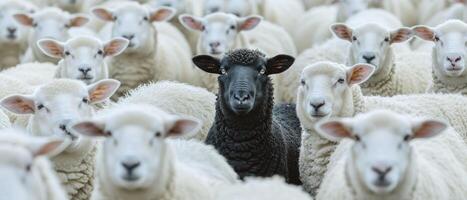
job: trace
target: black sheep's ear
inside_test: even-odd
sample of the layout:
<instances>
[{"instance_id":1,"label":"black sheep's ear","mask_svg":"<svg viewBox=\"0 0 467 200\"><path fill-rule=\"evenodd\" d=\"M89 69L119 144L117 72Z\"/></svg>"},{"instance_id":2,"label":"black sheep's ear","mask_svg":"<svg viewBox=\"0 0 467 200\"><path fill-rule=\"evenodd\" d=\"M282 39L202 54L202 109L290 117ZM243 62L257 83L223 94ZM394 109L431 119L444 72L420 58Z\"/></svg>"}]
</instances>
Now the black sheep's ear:
<instances>
[{"instance_id":1,"label":"black sheep's ear","mask_svg":"<svg viewBox=\"0 0 467 200\"><path fill-rule=\"evenodd\" d=\"M211 56L207 55L200 55L192 58L193 63L199 68L204 71L208 73L219 74L221 74L220 65L220 60Z\"/></svg>"},{"instance_id":2,"label":"black sheep's ear","mask_svg":"<svg viewBox=\"0 0 467 200\"><path fill-rule=\"evenodd\" d=\"M287 55L278 55L274 57L268 59L266 65L266 74L268 75L281 73L285 71L291 67L295 60L295 58L291 56Z\"/></svg>"}]
</instances>

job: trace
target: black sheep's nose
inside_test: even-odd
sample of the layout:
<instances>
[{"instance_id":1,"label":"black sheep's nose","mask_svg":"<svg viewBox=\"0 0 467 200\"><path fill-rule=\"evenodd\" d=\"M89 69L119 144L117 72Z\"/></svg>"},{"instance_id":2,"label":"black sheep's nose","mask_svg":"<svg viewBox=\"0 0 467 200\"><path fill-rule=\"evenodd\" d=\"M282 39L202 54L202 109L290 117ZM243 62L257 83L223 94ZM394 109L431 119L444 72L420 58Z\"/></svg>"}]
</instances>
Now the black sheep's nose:
<instances>
[{"instance_id":1,"label":"black sheep's nose","mask_svg":"<svg viewBox=\"0 0 467 200\"><path fill-rule=\"evenodd\" d=\"M375 55L373 54L366 54L362 56L363 58L364 59L365 59L367 63L369 63L373 60L375 59Z\"/></svg>"},{"instance_id":2,"label":"black sheep's nose","mask_svg":"<svg viewBox=\"0 0 467 200\"><path fill-rule=\"evenodd\" d=\"M87 75L88 72L92 70L89 68L79 68L78 70L84 74L85 75Z\"/></svg>"},{"instance_id":3,"label":"black sheep's nose","mask_svg":"<svg viewBox=\"0 0 467 200\"><path fill-rule=\"evenodd\" d=\"M320 110L318 109L325 105L325 102L321 102L319 103L310 103L310 104L315 110L316 111Z\"/></svg>"},{"instance_id":4,"label":"black sheep's nose","mask_svg":"<svg viewBox=\"0 0 467 200\"><path fill-rule=\"evenodd\" d=\"M9 34L13 34L18 30L14 27L8 27L7 29L9 33Z\"/></svg>"},{"instance_id":5,"label":"black sheep's nose","mask_svg":"<svg viewBox=\"0 0 467 200\"><path fill-rule=\"evenodd\" d=\"M241 103L242 103L250 99L251 98L250 95L245 93L246 94L234 94L234 99L240 102Z\"/></svg>"},{"instance_id":6,"label":"black sheep's nose","mask_svg":"<svg viewBox=\"0 0 467 200\"><path fill-rule=\"evenodd\" d=\"M122 37L131 41L135 36L134 34L130 34L126 35L122 35Z\"/></svg>"},{"instance_id":7,"label":"black sheep's nose","mask_svg":"<svg viewBox=\"0 0 467 200\"><path fill-rule=\"evenodd\" d=\"M373 169L372 170L377 174L378 174L379 179L384 179L387 174L392 170L392 167L388 166L375 166L371 168Z\"/></svg>"},{"instance_id":8,"label":"black sheep's nose","mask_svg":"<svg viewBox=\"0 0 467 200\"><path fill-rule=\"evenodd\" d=\"M130 173L139 166L140 166L141 163L138 161L130 161L132 162L126 161L128 162L122 162L122 166Z\"/></svg>"}]
</instances>

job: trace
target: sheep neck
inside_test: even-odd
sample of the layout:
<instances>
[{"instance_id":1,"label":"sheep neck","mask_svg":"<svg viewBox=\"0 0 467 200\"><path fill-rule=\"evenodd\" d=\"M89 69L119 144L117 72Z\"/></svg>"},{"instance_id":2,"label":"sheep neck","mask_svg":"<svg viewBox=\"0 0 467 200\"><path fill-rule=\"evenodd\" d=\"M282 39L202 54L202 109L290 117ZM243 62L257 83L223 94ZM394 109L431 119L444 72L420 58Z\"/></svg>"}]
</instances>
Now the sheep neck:
<instances>
[{"instance_id":1,"label":"sheep neck","mask_svg":"<svg viewBox=\"0 0 467 200\"><path fill-rule=\"evenodd\" d=\"M417 182L417 170L416 154L413 148L411 148L409 159L408 167L406 173L402 175L399 183L395 189L390 193L386 195L380 195L376 194L368 189L365 185L360 177L361 175L358 171L354 163L355 159L355 153L352 149L348 152L351 155L346 157L345 172L345 180L346 184L352 193L355 199L364 200L408 200L412 199L416 188Z\"/></svg>"},{"instance_id":2,"label":"sheep neck","mask_svg":"<svg viewBox=\"0 0 467 200\"><path fill-rule=\"evenodd\" d=\"M393 81L394 81L395 71L395 65L394 60L395 58L392 47L390 47L385 57L385 58L381 64L380 69L377 73L373 74L365 83L361 84L362 89L378 87L379 88L384 86Z\"/></svg>"}]
</instances>

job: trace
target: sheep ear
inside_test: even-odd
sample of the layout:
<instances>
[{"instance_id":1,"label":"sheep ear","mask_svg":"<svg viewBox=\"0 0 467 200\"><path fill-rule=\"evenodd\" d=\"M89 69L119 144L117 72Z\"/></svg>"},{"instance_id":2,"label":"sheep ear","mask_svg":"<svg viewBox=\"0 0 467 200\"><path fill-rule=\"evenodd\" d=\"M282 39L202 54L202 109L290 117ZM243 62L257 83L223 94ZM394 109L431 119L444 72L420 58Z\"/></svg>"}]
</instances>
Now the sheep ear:
<instances>
[{"instance_id":1,"label":"sheep ear","mask_svg":"<svg viewBox=\"0 0 467 200\"><path fill-rule=\"evenodd\" d=\"M114 19L112 11L109 10L104 8L93 8L92 11L93 14L98 18L104 21L114 21Z\"/></svg>"},{"instance_id":2,"label":"sheep ear","mask_svg":"<svg viewBox=\"0 0 467 200\"><path fill-rule=\"evenodd\" d=\"M32 96L20 95L13 95L6 97L0 101L0 105L9 111L16 114L33 114L35 111L35 105L34 100Z\"/></svg>"},{"instance_id":3,"label":"sheep ear","mask_svg":"<svg viewBox=\"0 0 467 200\"><path fill-rule=\"evenodd\" d=\"M161 7L156 10L152 12L151 11L150 17L150 21L153 22L158 22L167 21L174 17L175 13L176 13L175 9L168 7Z\"/></svg>"},{"instance_id":4,"label":"sheep ear","mask_svg":"<svg viewBox=\"0 0 467 200\"><path fill-rule=\"evenodd\" d=\"M30 146L30 149L35 157L40 156L50 155L51 153L55 152L60 149L62 150L65 148L58 148L61 147L63 143L64 145L64 141L59 139L45 139L38 142L36 142ZM59 153L55 153L53 154L57 154Z\"/></svg>"},{"instance_id":5,"label":"sheep ear","mask_svg":"<svg viewBox=\"0 0 467 200\"><path fill-rule=\"evenodd\" d=\"M76 134L77 135L81 135L93 137L106 137L110 136L105 130L105 124L96 122L94 121L82 121L72 125L71 128L72 133Z\"/></svg>"},{"instance_id":6,"label":"sheep ear","mask_svg":"<svg viewBox=\"0 0 467 200\"><path fill-rule=\"evenodd\" d=\"M73 16L70 20L70 27L80 27L84 25L90 21L88 17L86 16L78 15Z\"/></svg>"},{"instance_id":7,"label":"sheep ear","mask_svg":"<svg viewBox=\"0 0 467 200\"><path fill-rule=\"evenodd\" d=\"M449 125L442 121L436 120L417 120L412 124L414 124L412 128L413 130L413 138L429 138L437 135L441 133L447 129Z\"/></svg>"},{"instance_id":8,"label":"sheep ear","mask_svg":"<svg viewBox=\"0 0 467 200\"><path fill-rule=\"evenodd\" d=\"M339 141L343 138L353 138L352 135L350 124L349 122L344 122L344 120L328 120L330 121L319 122L315 127L316 131L323 137L331 141L335 141L335 142Z\"/></svg>"},{"instance_id":9,"label":"sheep ear","mask_svg":"<svg viewBox=\"0 0 467 200\"><path fill-rule=\"evenodd\" d=\"M295 60L295 58L291 56L287 55L278 55L276 56L268 59L266 65L266 74L268 75L281 73L285 71L291 67Z\"/></svg>"},{"instance_id":10,"label":"sheep ear","mask_svg":"<svg viewBox=\"0 0 467 200\"><path fill-rule=\"evenodd\" d=\"M390 44L397 43L405 42L406 41L413 37L413 35L414 35L412 30L408 28L400 28L396 30L395 30L390 33Z\"/></svg>"},{"instance_id":11,"label":"sheep ear","mask_svg":"<svg viewBox=\"0 0 467 200\"><path fill-rule=\"evenodd\" d=\"M32 27L33 25L33 21L34 21L32 17L30 15L21 13L17 13L19 14L14 14L13 16L16 21L21 24L25 26L27 26Z\"/></svg>"},{"instance_id":12,"label":"sheep ear","mask_svg":"<svg viewBox=\"0 0 467 200\"><path fill-rule=\"evenodd\" d=\"M221 65L220 60L211 56L207 55L200 55L193 57L193 59L192 60L195 65L202 70L208 73L219 74L221 74L220 65Z\"/></svg>"},{"instance_id":13,"label":"sheep ear","mask_svg":"<svg viewBox=\"0 0 467 200\"><path fill-rule=\"evenodd\" d=\"M347 81L348 85L351 85L360 84L368 80L374 72L375 68L374 66L367 64L356 64L348 69L347 72Z\"/></svg>"},{"instance_id":14,"label":"sheep ear","mask_svg":"<svg viewBox=\"0 0 467 200\"><path fill-rule=\"evenodd\" d=\"M238 30L240 31L244 31L253 29L262 21L262 17L254 15L252 16L245 17L243 18L239 18L238 21Z\"/></svg>"},{"instance_id":15,"label":"sheep ear","mask_svg":"<svg viewBox=\"0 0 467 200\"><path fill-rule=\"evenodd\" d=\"M129 44L129 40L126 40L128 39L118 37L111 40L104 45L104 55L107 56L116 56L120 54L127 48Z\"/></svg>"},{"instance_id":16,"label":"sheep ear","mask_svg":"<svg viewBox=\"0 0 467 200\"><path fill-rule=\"evenodd\" d=\"M201 123L197 120L190 118L182 118L176 117L172 120L170 120L166 126L168 131L166 137L182 137L189 138L195 135L199 131L201 127Z\"/></svg>"},{"instance_id":17,"label":"sheep ear","mask_svg":"<svg viewBox=\"0 0 467 200\"><path fill-rule=\"evenodd\" d=\"M346 25L341 23L338 23L331 25L330 29L338 38L352 42L352 29Z\"/></svg>"},{"instance_id":18,"label":"sheep ear","mask_svg":"<svg viewBox=\"0 0 467 200\"><path fill-rule=\"evenodd\" d=\"M51 39L42 39L37 42L37 45L42 52L48 56L55 58L61 58L63 57L64 47L64 43Z\"/></svg>"},{"instance_id":19,"label":"sheep ear","mask_svg":"<svg viewBox=\"0 0 467 200\"><path fill-rule=\"evenodd\" d=\"M88 91L90 99L90 102L94 104L102 102L106 100L112 96L117 90L120 86L121 83L119 81L112 79L105 79L88 86Z\"/></svg>"},{"instance_id":20,"label":"sheep ear","mask_svg":"<svg viewBox=\"0 0 467 200\"><path fill-rule=\"evenodd\" d=\"M186 28L190 30L197 31L204 31L204 26L201 18L198 18L190 15L184 14L179 16L179 20L182 25Z\"/></svg>"},{"instance_id":21,"label":"sheep ear","mask_svg":"<svg viewBox=\"0 0 467 200\"><path fill-rule=\"evenodd\" d=\"M412 29L415 35L424 40L430 41L434 41L435 35L434 30L431 28L427 26L421 25L417 26L414 26Z\"/></svg>"}]
</instances>

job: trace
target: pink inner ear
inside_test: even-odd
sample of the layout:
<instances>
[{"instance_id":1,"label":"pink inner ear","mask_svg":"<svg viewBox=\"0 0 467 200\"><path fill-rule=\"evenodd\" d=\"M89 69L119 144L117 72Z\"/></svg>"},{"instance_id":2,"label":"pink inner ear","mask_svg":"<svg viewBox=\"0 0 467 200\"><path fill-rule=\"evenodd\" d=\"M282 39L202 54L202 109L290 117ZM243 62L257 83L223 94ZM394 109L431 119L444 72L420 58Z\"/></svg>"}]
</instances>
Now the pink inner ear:
<instances>
[{"instance_id":1,"label":"pink inner ear","mask_svg":"<svg viewBox=\"0 0 467 200\"><path fill-rule=\"evenodd\" d=\"M242 30L250 30L254 28L260 23L261 19L256 17L252 17L247 19L240 25L239 29Z\"/></svg>"},{"instance_id":2,"label":"pink inner ear","mask_svg":"<svg viewBox=\"0 0 467 200\"><path fill-rule=\"evenodd\" d=\"M169 9L165 9L163 8L156 11L150 17L152 22L159 21L163 21L170 20L170 17L173 13L173 11Z\"/></svg>"},{"instance_id":3,"label":"pink inner ear","mask_svg":"<svg viewBox=\"0 0 467 200\"><path fill-rule=\"evenodd\" d=\"M83 122L73 126L73 129L82 134L89 136L105 136L107 135L102 128L99 127L95 124L91 122Z\"/></svg>"},{"instance_id":4,"label":"pink inner ear","mask_svg":"<svg viewBox=\"0 0 467 200\"><path fill-rule=\"evenodd\" d=\"M42 44L44 48L47 52L48 53L52 55L57 57L61 57L63 53L63 50L61 46L55 42L51 41L43 41Z\"/></svg>"},{"instance_id":5,"label":"pink inner ear","mask_svg":"<svg viewBox=\"0 0 467 200\"><path fill-rule=\"evenodd\" d=\"M334 32L339 38L351 41L351 36L352 38L350 30L345 26L343 25L337 25L339 26L334 26L333 28Z\"/></svg>"},{"instance_id":6,"label":"pink inner ear","mask_svg":"<svg viewBox=\"0 0 467 200\"><path fill-rule=\"evenodd\" d=\"M117 54L121 52L127 42L125 42L121 40L112 40L104 47L104 51L106 56L112 56Z\"/></svg>"},{"instance_id":7,"label":"pink inner ear","mask_svg":"<svg viewBox=\"0 0 467 200\"><path fill-rule=\"evenodd\" d=\"M8 97L3 100L2 101L1 103L3 107L4 107L10 111L17 114L30 114L34 113L34 102L31 100L23 98L19 96L11 96L13 97Z\"/></svg>"},{"instance_id":8,"label":"pink inner ear","mask_svg":"<svg viewBox=\"0 0 467 200\"><path fill-rule=\"evenodd\" d=\"M417 27L413 29L415 30L414 31L417 35L418 36L425 40L433 41L434 39L434 33L433 31L426 27Z\"/></svg>"},{"instance_id":9,"label":"pink inner ear","mask_svg":"<svg viewBox=\"0 0 467 200\"><path fill-rule=\"evenodd\" d=\"M70 24L71 27L78 27L82 26L88 22L89 20L88 18L80 16L79 16L72 18Z\"/></svg>"},{"instance_id":10,"label":"pink inner ear","mask_svg":"<svg viewBox=\"0 0 467 200\"><path fill-rule=\"evenodd\" d=\"M182 17L183 22L189 27L195 30L203 31L202 30L204 29L202 23L194 19L193 17L185 16L186 17Z\"/></svg>"},{"instance_id":11,"label":"pink inner ear","mask_svg":"<svg viewBox=\"0 0 467 200\"><path fill-rule=\"evenodd\" d=\"M401 29L390 35L393 37L391 39L391 43L398 43L403 42L409 39L412 34L410 30L402 29Z\"/></svg>"},{"instance_id":12,"label":"pink inner ear","mask_svg":"<svg viewBox=\"0 0 467 200\"><path fill-rule=\"evenodd\" d=\"M32 26L33 24L33 19L27 15L25 14L15 14L14 17L16 21L17 21L21 24L27 26Z\"/></svg>"},{"instance_id":13,"label":"pink inner ear","mask_svg":"<svg viewBox=\"0 0 467 200\"><path fill-rule=\"evenodd\" d=\"M112 13L102 8L97 8L92 10L92 13L102 20L109 21L113 21L113 17Z\"/></svg>"},{"instance_id":14,"label":"pink inner ear","mask_svg":"<svg viewBox=\"0 0 467 200\"><path fill-rule=\"evenodd\" d=\"M357 66L352 69L352 70L348 81L350 85L357 84L359 84L366 80L371 72L371 68L366 66Z\"/></svg>"},{"instance_id":15,"label":"pink inner ear","mask_svg":"<svg viewBox=\"0 0 467 200\"><path fill-rule=\"evenodd\" d=\"M36 156L45 155L49 153L50 152L54 151L56 148L62 144L62 141L52 141L54 142L50 142L41 147L38 151L33 154Z\"/></svg>"},{"instance_id":16,"label":"pink inner ear","mask_svg":"<svg viewBox=\"0 0 467 200\"><path fill-rule=\"evenodd\" d=\"M436 121L426 121L421 124L421 125L415 132L414 138L426 138L434 136L440 133L446 129L447 127L444 123Z\"/></svg>"},{"instance_id":17,"label":"pink inner ear","mask_svg":"<svg viewBox=\"0 0 467 200\"><path fill-rule=\"evenodd\" d=\"M331 122L324 123L320 128L329 135L333 137L338 138L351 137L351 134L349 130L340 122L335 122L331 121Z\"/></svg>"}]
</instances>

